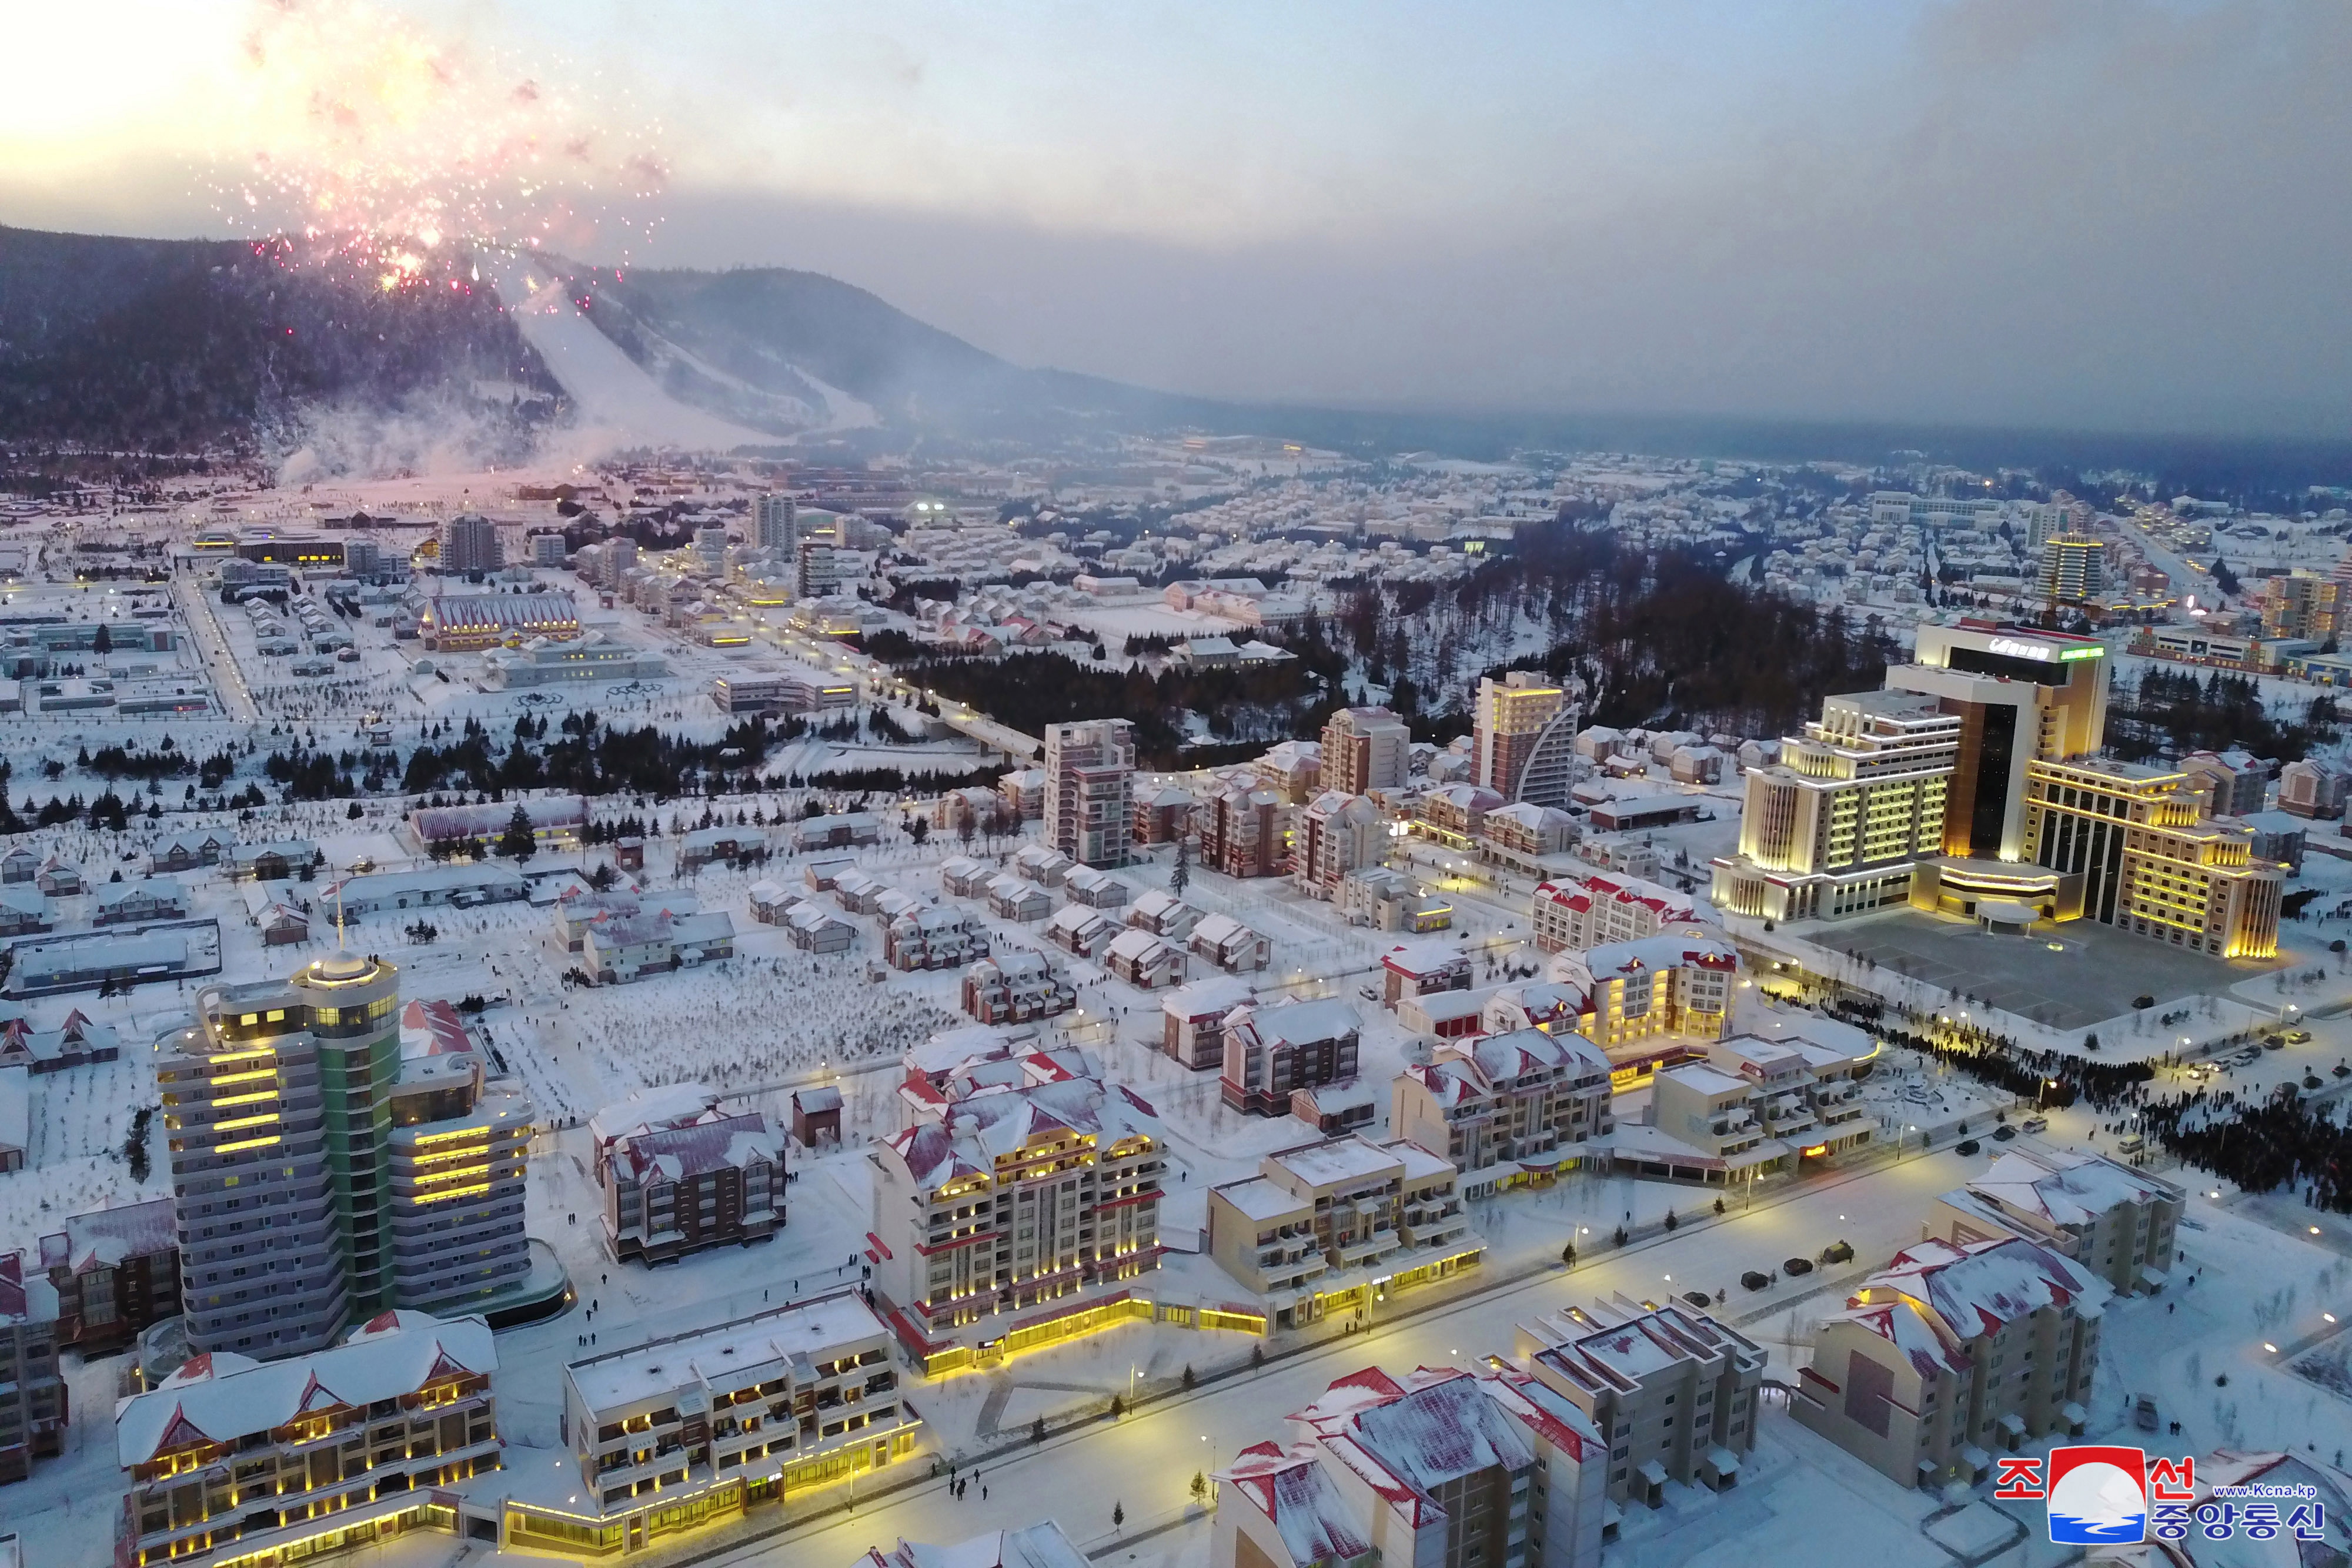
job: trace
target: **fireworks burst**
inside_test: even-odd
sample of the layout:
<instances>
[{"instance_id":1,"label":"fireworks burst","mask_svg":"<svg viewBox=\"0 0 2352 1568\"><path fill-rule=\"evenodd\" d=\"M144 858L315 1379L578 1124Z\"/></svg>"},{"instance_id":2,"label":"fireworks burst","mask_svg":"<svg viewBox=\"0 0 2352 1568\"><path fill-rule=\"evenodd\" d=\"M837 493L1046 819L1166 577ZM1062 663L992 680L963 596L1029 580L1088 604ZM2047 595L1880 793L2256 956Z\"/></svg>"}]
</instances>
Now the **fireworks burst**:
<instances>
[{"instance_id":1,"label":"fireworks burst","mask_svg":"<svg viewBox=\"0 0 2352 1568\"><path fill-rule=\"evenodd\" d=\"M215 149L215 206L230 226L255 236L282 265L321 267L395 294L426 288L470 291L481 280L472 255L483 249L627 252L652 232L654 201L667 181L654 123L635 113L626 90L558 60L530 68L481 45L435 38L363 0L264 0L243 47L249 110L236 143Z\"/></svg>"}]
</instances>

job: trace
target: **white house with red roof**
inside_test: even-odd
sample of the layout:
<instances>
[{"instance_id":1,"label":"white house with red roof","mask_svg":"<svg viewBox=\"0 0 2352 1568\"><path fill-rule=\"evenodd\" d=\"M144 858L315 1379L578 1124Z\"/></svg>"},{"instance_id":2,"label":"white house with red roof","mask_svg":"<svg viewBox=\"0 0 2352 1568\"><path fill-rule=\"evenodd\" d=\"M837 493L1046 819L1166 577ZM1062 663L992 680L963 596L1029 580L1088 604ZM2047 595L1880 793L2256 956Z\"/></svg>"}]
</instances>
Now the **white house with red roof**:
<instances>
[{"instance_id":1,"label":"white house with red roof","mask_svg":"<svg viewBox=\"0 0 2352 1568\"><path fill-rule=\"evenodd\" d=\"M1542 951L1583 950L1608 944L1642 940L1674 926L1688 925L1702 919L1694 897L1642 879L1596 873L1586 876L1546 881L1537 887L1531 898L1531 919L1537 945Z\"/></svg>"}]
</instances>

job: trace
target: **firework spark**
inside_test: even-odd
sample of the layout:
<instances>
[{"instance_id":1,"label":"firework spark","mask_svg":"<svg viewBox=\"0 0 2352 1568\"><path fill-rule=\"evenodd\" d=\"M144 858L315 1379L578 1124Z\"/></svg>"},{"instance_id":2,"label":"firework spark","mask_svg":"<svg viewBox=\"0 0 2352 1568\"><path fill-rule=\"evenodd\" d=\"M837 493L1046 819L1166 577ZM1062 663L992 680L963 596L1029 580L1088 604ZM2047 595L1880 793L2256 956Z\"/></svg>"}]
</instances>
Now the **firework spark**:
<instances>
[{"instance_id":1,"label":"firework spark","mask_svg":"<svg viewBox=\"0 0 2352 1568\"><path fill-rule=\"evenodd\" d=\"M624 256L652 232L654 201L667 182L656 124L636 113L625 89L558 59L527 64L484 46L433 37L365 0L261 0L242 52L249 109L232 145L217 147L212 167L232 172L215 182L215 208L232 226L262 240L285 265L319 267L375 282L383 291L474 287L479 279L468 256L478 250L599 249Z\"/></svg>"}]
</instances>

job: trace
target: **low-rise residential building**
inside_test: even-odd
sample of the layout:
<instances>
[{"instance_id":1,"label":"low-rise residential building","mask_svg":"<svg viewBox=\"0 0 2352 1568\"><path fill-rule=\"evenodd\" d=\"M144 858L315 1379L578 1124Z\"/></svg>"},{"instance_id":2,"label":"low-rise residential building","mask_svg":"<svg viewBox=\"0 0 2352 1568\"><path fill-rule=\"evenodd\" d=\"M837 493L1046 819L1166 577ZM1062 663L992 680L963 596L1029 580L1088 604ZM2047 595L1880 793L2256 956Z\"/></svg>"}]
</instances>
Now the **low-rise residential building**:
<instances>
[{"instance_id":1,"label":"low-rise residential building","mask_svg":"<svg viewBox=\"0 0 2352 1568\"><path fill-rule=\"evenodd\" d=\"M598 1113L589 1123L596 1180L603 1200L604 1238L615 1260L661 1263L714 1246L768 1240L785 1221L785 1137L760 1111L730 1112L721 1108L721 1095L699 1084L681 1084L647 1092Z\"/></svg>"},{"instance_id":2,"label":"low-rise residential building","mask_svg":"<svg viewBox=\"0 0 2352 1568\"><path fill-rule=\"evenodd\" d=\"M318 896L321 907L353 918L388 912L435 907L471 908L496 903L520 902L529 897L530 883L513 868L487 862L428 866L412 871L378 873L351 876L327 885Z\"/></svg>"},{"instance_id":3,"label":"low-rise residential building","mask_svg":"<svg viewBox=\"0 0 2352 1568\"><path fill-rule=\"evenodd\" d=\"M711 864L740 864L767 862L772 852L767 834L762 829L719 825L688 831L680 840L678 868L680 875L691 875Z\"/></svg>"},{"instance_id":4,"label":"low-rise residential building","mask_svg":"<svg viewBox=\"0 0 2352 1568\"><path fill-rule=\"evenodd\" d=\"M1487 993L1453 988L1402 997L1395 1008L1397 1023L1404 1030L1441 1040L1456 1040L1480 1032Z\"/></svg>"},{"instance_id":5,"label":"low-rise residential building","mask_svg":"<svg viewBox=\"0 0 2352 1568\"><path fill-rule=\"evenodd\" d=\"M1131 928L1113 938L1104 950L1104 966L1113 976L1142 989L1152 990L1181 985L1186 977L1188 964L1186 952L1170 941L1141 928Z\"/></svg>"},{"instance_id":6,"label":"low-rise residential building","mask_svg":"<svg viewBox=\"0 0 2352 1568\"><path fill-rule=\"evenodd\" d=\"M1605 1055L1579 1035L1528 1028L1442 1044L1427 1065L1407 1067L1391 1084L1390 1133L1446 1157L1461 1173L1465 1195L1479 1197L1501 1188L1549 1180L1582 1161L1586 1139L1612 1133L1611 1067Z\"/></svg>"},{"instance_id":7,"label":"low-rise residential building","mask_svg":"<svg viewBox=\"0 0 2352 1568\"><path fill-rule=\"evenodd\" d=\"M478 1316L442 1321L424 1312L386 1311L329 1348L264 1364L225 1350L194 1356L154 1388L124 1400L115 1414L117 1453L128 1487L116 1517L114 1559L122 1568L249 1563L266 1568L378 1542L418 1529L454 1530L457 1517L446 1488L500 1466L492 1378L498 1364L490 1330Z\"/></svg>"},{"instance_id":8,"label":"low-rise residential building","mask_svg":"<svg viewBox=\"0 0 2352 1568\"><path fill-rule=\"evenodd\" d=\"M1706 1046L1706 1062L1755 1086L1754 1109L1766 1134L1794 1146L1804 1159L1828 1158L1874 1142L1874 1120L1866 1114L1860 1084L1876 1061L1876 1044L1861 1031L1833 1020L1806 1017L1790 1027L1786 1019L1768 1019L1764 1027L1772 1032L1738 1034Z\"/></svg>"},{"instance_id":9,"label":"low-rise residential building","mask_svg":"<svg viewBox=\"0 0 2352 1568\"><path fill-rule=\"evenodd\" d=\"M1462 1206L1457 1173L1446 1159L1403 1139L1382 1145L1351 1134L1323 1139L1265 1155L1256 1176L1214 1186L1209 1193L1209 1249L1218 1266L1265 1303L1270 1321L1280 1326L1303 1327L1336 1312L1365 1320L1391 1294L1475 1267L1484 1255Z\"/></svg>"},{"instance_id":10,"label":"low-rise residential building","mask_svg":"<svg viewBox=\"0 0 2352 1568\"><path fill-rule=\"evenodd\" d=\"M1047 941L1076 956L1092 957L1104 951L1124 928L1095 908L1076 903L1065 905L1047 921L1044 933Z\"/></svg>"},{"instance_id":11,"label":"low-rise residential building","mask_svg":"<svg viewBox=\"0 0 2352 1568\"><path fill-rule=\"evenodd\" d=\"M922 1448L922 1420L902 1390L887 1329L855 1290L845 1290L741 1319L659 1338L572 1363L565 1368L562 1427L577 1475L578 1504L567 1512L592 1534L569 1541L526 1507L514 1523L514 1541L576 1556L639 1549L681 1530L728 1520L758 1504L794 1500L813 1491L905 1463Z\"/></svg>"},{"instance_id":12,"label":"low-rise residential building","mask_svg":"<svg viewBox=\"0 0 2352 1568\"><path fill-rule=\"evenodd\" d=\"M1378 1118L1381 1095L1375 1084L1364 1079L1347 1079L1326 1084L1305 1087L1293 1092L1290 1114L1327 1137L1357 1132L1368 1126Z\"/></svg>"},{"instance_id":13,"label":"low-rise residential building","mask_svg":"<svg viewBox=\"0 0 2352 1568\"><path fill-rule=\"evenodd\" d=\"M59 1363L59 1291L37 1270L27 1271L22 1252L0 1253L0 1484L26 1479L35 1458L58 1456L69 1416L69 1400Z\"/></svg>"},{"instance_id":14,"label":"low-rise residential building","mask_svg":"<svg viewBox=\"0 0 2352 1568\"><path fill-rule=\"evenodd\" d=\"M1228 915L1205 915L1192 929L1188 942L1191 952L1227 973L1245 973L1265 968L1271 958L1270 940Z\"/></svg>"},{"instance_id":15,"label":"low-rise residential building","mask_svg":"<svg viewBox=\"0 0 2352 1568\"><path fill-rule=\"evenodd\" d=\"M990 913L997 918L1024 924L1046 920L1053 909L1052 897L1045 888L1007 873L992 878L987 884L987 903Z\"/></svg>"},{"instance_id":16,"label":"low-rise residential building","mask_svg":"<svg viewBox=\"0 0 2352 1568\"><path fill-rule=\"evenodd\" d=\"M940 905L924 905L909 910L889 922L885 931L885 958L893 967L901 970L931 969L961 967L988 954L988 936L972 915Z\"/></svg>"},{"instance_id":17,"label":"low-rise residential building","mask_svg":"<svg viewBox=\"0 0 2352 1568\"><path fill-rule=\"evenodd\" d=\"M2186 1201L2179 1186L2102 1155L2011 1148L1963 1186L1939 1197L1935 1225L1958 1244L2019 1235L2039 1242L2094 1271L2118 1295L2159 1291L2168 1281L2176 1253L2176 1236Z\"/></svg>"},{"instance_id":18,"label":"low-rise residential building","mask_svg":"<svg viewBox=\"0 0 2352 1568\"><path fill-rule=\"evenodd\" d=\"M1735 1484L1740 1461L1755 1447L1767 1354L1761 1345L1703 1311L1679 1303L1654 1306L1620 1296L1590 1308L1574 1307L1517 1328L1514 1358L1528 1374L1573 1404L1598 1429L1608 1451L1607 1493L1611 1502L1662 1506L1668 1481L1725 1490Z\"/></svg>"},{"instance_id":19,"label":"low-rise residential building","mask_svg":"<svg viewBox=\"0 0 2352 1568\"><path fill-rule=\"evenodd\" d=\"M888 1322L928 1375L937 1375L1093 1332L1134 1316L1133 1282L1160 1266L1158 1214L1163 1166L1159 1120L1151 1107L1129 1091L1089 1077L1071 1077L945 1102L873 1151L872 1225L877 1239L872 1284Z\"/></svg>"},{"instance_id":20,"label":"low-rise residential building","mask_svg":"<svg viewBox=\"0 0 2352 1568\"><path fill-rule=\"evenodd\" d=\"M1247 982L1234 976L1215 975L1178 987L1162 999L1161 1049L1171 1058L1195 1071L1221 1071L1223 1063L1224 1028L1230 1014L1254 1000L1255 991Z\"/></svg>"},{"instance_id":21,"label":"low-rise residential building","mask_svg":"<svg viewBox=\"0 0 2352 1568\"><path fill-rule=\"evenodd\" d=\"M44 933L51 929L53 924L49 901L37 888L28 883L0 887L0 938Z\"/></svg>"},{"instance_id":22,"label":"low-rise residential building","mask_svg":"<svg viewBox=\"0 0 2352 1568\"><path fill-rule=\"evenodd\" d=\"M1398 944L1381 956L1383 1005L1393 1010L1402 998L1450 990L1467 990L1471 987L1472 967L1469 956L1457 946L1431 938Z\"/></svg>"},{"instance_id":23,"label":"low-rise residential building","mask_svg":"<svg viewBox=\"0 0 2352 1568\"><path fill-rule=\"evenodd\" d=\"M122 925L152 920L184 918L189 909L186 890L174 877L158 876L130 882L100 884L93 902L92 924L99 925Z\"/></svg>"},{"instance_id":24,"label":"low-rise residential building","mask_svg":"<svg viewBox=\"0 0 2352 1568\"><path fill-rule=\"evenodd\" d=\"M582 951L585 971L599 985L627 984L652 974L667 972L733 956L734 930L731 918L724 910L679 915L662 911L611 918L587 925L583 933Z\"/></svg>"},{"instance_id":25,"label":"low-rise residential building","mask_svg":"<svg viewBox=\"0 0 2352 1568\"><path fill-rule=\"evenodd\" d=\"M793 823L791 830L793 848L799 852L825 849L837 849L879 843L883 822L872 812L857 811L803 819Z\"/></svg>"},{"instance_id":26,"label":"low-rise residential building","mask_svg":"<svg viewBox=\"0 0 2352 1568\"><path fill-rule=\"evenodd\" d=\"M1589 1418L1556 1391L1515 1369L1471 1373L1450 1367L1423 1367L1402 1377L1369 1367L1332 1384L1327 1395L1292 1418L1290 1441L1251 1444L1218 1474L1220 1499L1210 1552L1210 1568L1368 1568L1381 1562L1420 1568L1598 1568L1610 1528L1604 1441Z\"/></svg>"},{"instance_id":27,"label":"low-rise residential building","mask_svg":"<svg viewBox=\"0 0 2352 1568\"><path fill-rule=\"evenodd\" d=\"M1748 1183L1793 1164L1793 1145L1768 1135L1759 1112L1759 1085L1704 1061L1657 1070L1652 1082L1651 1121L1641 1124L1620 1124L1611 1139L1612 1153L1619 1169L1659 1177L1722 1186Z\"/></svg>"},{"instance_id":28,"label":"low-rise residential building","mask_svg":"<svg viewBox=\"0 0 2352 1568\"><path fill-rule=\"evenodd\" d=\"M963 973L960 993L964 1012L982 1023L1024 1022L1064 1013L1076 1007L1076 988L1040 952L1013 948L977 961Z\"/></svg>"},{"instance_id":29,"label":"low-rise residential building","mask_svg":"<svg viewBox=\"0 0 2352 1568\"><path fill-rule=\"evenodd\" d=\"M324 855L310 840L293 839L259 843L228 845L226 853L233 881L271 882L309 879L326 863Z\"/></svg>"},{"instance_id":30,"label":"low-rise residential building","mask_svg":"<svg viewBox=\"0 0 2352 1568\"><path fill-rule=\"evenodd\" d=\"M1591 1001L1584 987L1560 981L1529 981L1499 987L1483 994L1482 1026L1486 1032L1503 1033L1524 1029L1537 1029L1548 1033L1580 1031Z\"/></svg>"},{"instance_id":31,"label":"low-rise residential building","mask_svg":"<svg viewBox=\"0 0 2352 1568\"><path fill-rule=\"evenodd\" d=\"M1492 789L1464 781L1433 788L1421 797L1412 826L1416 832L1457 849L1473 850L1486 833L1487 815L1509 803L1507 797Z\"/></svg>"},{"instance_id":32,"label":"low-rise residential building","mask_svg":"<svg viewBox=\"0 0 2352 1568\"><path fill-rule=\"evenodd\" d=\"M1018 877L1049 889L1059 887L1078 863L1059 850L1042 844L1031 844L1017 852L1013 856L1012 868Z\"/></svg>"},{"instance_id":33,"label":"low-rise residential building","mask_svg":"<svg viewBox=\"0 0 2352 1568\"><path fill-rule=\"evenodd\" d=\"M1126 922L1130 926L1180 944L1187 940L1204 913L1169 891L1152 889L1139 896L1128 908Z\"/></svg>"},{"instance_id":34,"label":"low-rise residential building","mask_svg":"<svg viewBox=\"0 0 2352 1568\"><path fill-rule=\"evenodd\" d=\"M1342 998L1286 999L1271 1006L1247 1004L1233 1009L1223 1022L1223 1051L1220 1088L1223 1103L1251 1114L1275 1116L1287 1113L1293 1092L1355 1077L1362 1027L1353 1007Z\"/></svg>"},{"instance_id":35,"label":"low-rise residential building","mask_svg":"<svg viewBox=\"0 0 2352 1568\"><path fill-rule=\"evenodd\" d=\"M1411 878L1391 867L1372 866L1343 875L1332 895L1337 914L1349 924L1381 930L1423 934L1446 928L1451 925L1452 905L1447 901L1421 892Z\"/></svg>"},{"instance_id":36,"label":"low-rise residential building","mask_svg":"<svg viewBox=\"0 0 2352 1568\"><path fill-rule=\"evenodd\" d=\"M1844 1308L1819 1323L1790 1404L1795 1418L1903 1485L1936 1488L1955 1478L1973 1482L1990 1475L1995 1452L2011 1451L2053 1430L2079 1435L2084 1428L2108 1286L2089 1269L2032 1240L2011 1237L1966 1243L1929 1240L1906 1249L1864 1281Z\"/></svg>"},{"instance_id":37,"label":"low-rise residential building","mask_svg":"<svg viewBox=\"0 0 2352 1568\"><path fill-rule=\"evenodd\" d=\"M554 934L568 952L583 952L587 930L601 924L651 915L662 919L699 910L698 897L688 889L670 889L643 894L628 891L596 892L586 889L569 889L558 895L551 905ZM773 883L759 883L753 889L752 909L758 919L760 888L774 889Z\"/></svg>"},{"instance_id":38,"label":"low-rise residential building","mask_svg":"<svg viewBox=\"0 0 2352 1568\"><path fill-rule=\"evenodd\" d=\"M1066 897L1075 904L1099 910L1116 909L1128 904L1134 896L1132 887L1123 880L1097 868L1076 865L1061 879L1060 884Z\"/></svg>"},{"instance_id":39,"label":"low-rise residential building","mask_svg":"<svg viewBox=\"0 0 2352 1568\"><path fill-rule=\"evenodd\" d=\"M21 1065L36 1077L76 1067L117 1061L121 1055L119 1029L110 1024L98 1023L76 1008L55 1029L34 1029L24 1017L10 1017L0 1022L0 1068Z\"/></svg>"},{"instance_id":40,"label":"low-rise residential building","mask_svg":"<svg viewBox=\"0 0 2352 1568\"><path fill-rule=\"evenodd\" d=\"M1531 900L1531 921L1537 945L1543 952L1580 951L1606 945L1642 940L1670 928L1687 927L1700 919L1695 899L1652 882L1597 873L1572 879L1548 881L1538 885Z\"/></svg>"},{"instance_id":41,"label":"low-rise residential building","mask_svg":"<svg viewBox=\"0 0 2352 1568\"><path fill-rule=\"evenodd\" d=\"M68 1218L63 1229L40 1238L39 1264L58 1297L58 1343L76 1347L90 1357L125 1343L151 1323L178 1314L181 1309L178 1233L173 1198L165 1197L143 1202L104 1207Z\"/></svg>"}]
</instances>

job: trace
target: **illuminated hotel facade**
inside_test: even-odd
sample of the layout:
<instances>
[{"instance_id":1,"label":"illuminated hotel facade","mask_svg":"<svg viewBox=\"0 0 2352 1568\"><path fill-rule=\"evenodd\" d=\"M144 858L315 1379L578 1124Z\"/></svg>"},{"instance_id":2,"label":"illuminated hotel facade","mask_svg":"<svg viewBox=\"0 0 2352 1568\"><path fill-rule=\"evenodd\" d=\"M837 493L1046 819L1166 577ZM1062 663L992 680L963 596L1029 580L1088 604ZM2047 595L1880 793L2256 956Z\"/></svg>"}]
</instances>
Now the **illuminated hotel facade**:
<instances>
[{"instance_id":1,"label":"illuminated hotel facade","mask_svg":"<svg viewBox=\"0 0 2352 1568\"><path fill-rule=\"evenodd\" d=\"M306 965L284 981L209 988L198 995L195 1022L156 1040L156 1065L173 1171L188 1346L263 1358L325 1351L349 1324L401 1306L464 1310L516 1287L530 1271L523 1224L524 1163L533 1113L521 1094L486 1087L470 1052L404 1058L396 967L341 951Z\"/></svg>"},{"instance_id":2,"label":"illuminated hotel facade","mask_svg":"<svg viewBox=\"0 0 2352 1568\"><path fill-rule=\"evenodd\" d=\"M1499 792L1507 804L1526 801L1565 810L1573 782L1574 742L1577 709L1566 689L1530 672L1507 671L1504 679L1481 678L1475 694L1472 782Z\"/></svg>"},{"instance_id":3,"label":"illuminated hotel facade","mask_svg":"<svg viewBox=\"0 0 2352 1568\"><path fill-rule=\"evenodd\" d=\"M1783 764L1749 771L1738 853L1714 862L1713 902L1736 914L1778 920L1844 918L1902 904L2004 925L2086 916L2162 941L2224 957L2273 956L2284 867L2252 856L2252 834L2231 820L2205 817L2187 773L2101 761L2107 698L2104 645L2091 640L1966 620L1920 627L1914 663L1889 668L1884 691L1827 698L1822 718L1786 744Z\"/></svg>"}]
</instances>

